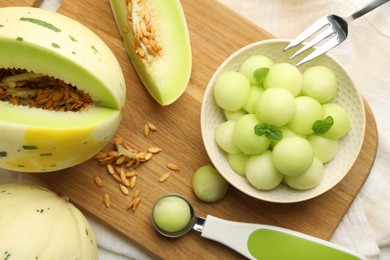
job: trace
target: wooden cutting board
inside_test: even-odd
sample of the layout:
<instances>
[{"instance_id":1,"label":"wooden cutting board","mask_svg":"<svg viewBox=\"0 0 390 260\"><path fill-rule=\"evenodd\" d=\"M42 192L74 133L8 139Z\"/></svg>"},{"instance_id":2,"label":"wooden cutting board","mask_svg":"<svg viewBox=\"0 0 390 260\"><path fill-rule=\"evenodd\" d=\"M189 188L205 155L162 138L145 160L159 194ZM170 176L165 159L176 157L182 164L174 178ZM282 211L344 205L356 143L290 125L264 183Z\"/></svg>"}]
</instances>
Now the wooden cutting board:
<instances>
[{"instance_id":1,"label":"wooden cutting board","mask_svg":"<svg viewBox=\"0 0 390 260\"><path fill-rule=\"evenodd\" d=\"M126 78L127 88L127 100L122 123L116 135L125 137L128 142L144 150L152 146L159 146L164 150L137 169L139 175L135 189L127 196L122 195L117 184L107 173L106 169L93 160L73 168L54 173L37 174L33 175L44 185L60 194L65 195L86 214L93 216L145 250L153 256L168 259L191 258L224 259L241 258L236 252L215 242L204 239L194 231L179 239L167 239L157 234L151 225L151 212L153 204L160 196L171 193L178 193L186 196L193 202L197 215L204 216L208 214L235 221L270 224L291 229L328 240L333 233L369 174L375 158L377 149L377 132L375 120L367 102L366 107L367 125L364 143L358 159L346 177L334 188L319 197L303 202L291 204L277 204L256 200L243 194L231 186L227 195L222 201L212 204L200 202L193 194L191 188L191 177L195 170L202 165L210 163L202 142L200 130L200 111L203 94L208 81L218 66L232 53L247 44L272 37L273 36L232 11L216 1L210 0L181 0L186 15L192 43L193 57L193 68L191 80L185 93L178 101L167 107L161 107L151 98L139 80L126 54L111 12L108 0L91 0L75 1L65 0L59 12L79 21L94 31L109 45L119 60ZM158 178L167 171L165 164L172 161L182 168L181 172L174 173L165 183L159 183ZM125 210L136 188L140 190L142 201L136 211ZM148 121L153 122L158 129L147 138L143 136L143 126ZM32 0L1 1L0 6L23 5L32 5ZM111 208L106 208L101 200L105 192L111 195ZM104 184L101 189L94 184L94 175L100 176Z\"/></svg>"}]
</instances>

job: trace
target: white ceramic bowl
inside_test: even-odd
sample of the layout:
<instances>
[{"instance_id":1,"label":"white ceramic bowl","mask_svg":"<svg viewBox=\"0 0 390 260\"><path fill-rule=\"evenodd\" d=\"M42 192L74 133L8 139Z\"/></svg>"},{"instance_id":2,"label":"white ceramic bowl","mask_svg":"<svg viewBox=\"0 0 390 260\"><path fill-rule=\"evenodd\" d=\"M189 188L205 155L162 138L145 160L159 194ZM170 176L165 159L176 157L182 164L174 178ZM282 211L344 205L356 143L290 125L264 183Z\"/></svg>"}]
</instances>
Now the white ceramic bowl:
<instances>
[{"instance_id":1,"label":"white ceramic bowl","mask_svg":"<svg viewBox=\"0 0 390 260\"><path fill-rule=\"evenodd\" d=\"M323 179L320 184L311 189L302 191L290 188L282 184L273 190L265 191L258 190L249 184L245 178L235 173L230 167L224 153L217 145L214 138L214 133L217 126L222 122L226 120L223 113L222 109L218 107L214 101L213 92L213 87L218 76L223 72L231 70L237 70L243 61L253 55L260 54L270 57L275 62L288 62L295 64L302 56L292 60L288 61L288 57L297 50L297 48L286 52L282 51L289 42L288 40L271 39L253 43L244 47L231 55L216 71L209 82L204 94L201 111L201 128L203 141L209 157L214 166L229 183L236 188L246 194L255 198L266 201L280 203L287 203L303 201L310 199L324 193L339 183L352 167L358 156L363 142L365 131L365 114L363 101L361 96L355 88L353 82L341 66L341 65L328 55L323 55L299 67L301 71L313 65L323 65L329 67L337 76L339 83L337 96L330 102L342 105L349 115L351 128L347 135L341 139L338 152L335 158L329 162L325 164L325 170Z\"/></svg>"}]
</instances>

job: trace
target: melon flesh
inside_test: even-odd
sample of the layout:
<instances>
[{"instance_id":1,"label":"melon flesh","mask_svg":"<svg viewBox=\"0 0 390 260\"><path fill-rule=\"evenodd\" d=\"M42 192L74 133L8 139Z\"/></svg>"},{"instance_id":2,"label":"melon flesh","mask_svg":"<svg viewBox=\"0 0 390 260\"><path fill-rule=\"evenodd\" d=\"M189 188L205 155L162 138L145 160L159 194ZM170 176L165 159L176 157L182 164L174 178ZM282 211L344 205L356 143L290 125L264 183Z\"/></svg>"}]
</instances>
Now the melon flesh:
<instances>
[{"instance_id":1,"label":"melon flesh","mask_svg":"<svg viewBox=\"0 0 390 260\"><path fill-rule=\"evenodd\" d=\"M190 78L192 66L192 56L189 33L184 13L181 4L179 0L142 0L155 28L157 41L162 47L162 55L154 57L150 60L149 65L145 66L140 59L133 47L134 31L134 26L130 26L128 20L128 9L124 0L110 0L112 10L127 52L138 75L153 98L161 105L165 106L170 104L177 100L183 93L186 89ZM133 25L139 18L136 13L137 8L137 0L129 1L132 5L133 15Z\"/></svg>"},{"instance_id":2,"label":"melon flesh","mask_svg":"<svg viewBox=\"0 0 390 260\"><path fill-rule=\"evenodd\" d=\"M84 162L92 157L105 146L114 134L120 123L126 95L125 82L121 68L116 58L107 45L98 36L85 26L63 15L36 8L26 7L9 7L0 9L0 68L20 68L38 74L48 75L62 80L89 94L93 98L93 103L87 111L75 112L59 112L13 105L0 100L0 168L28 172L54 171L70 167Z\"/></svg>"}]
</instances>

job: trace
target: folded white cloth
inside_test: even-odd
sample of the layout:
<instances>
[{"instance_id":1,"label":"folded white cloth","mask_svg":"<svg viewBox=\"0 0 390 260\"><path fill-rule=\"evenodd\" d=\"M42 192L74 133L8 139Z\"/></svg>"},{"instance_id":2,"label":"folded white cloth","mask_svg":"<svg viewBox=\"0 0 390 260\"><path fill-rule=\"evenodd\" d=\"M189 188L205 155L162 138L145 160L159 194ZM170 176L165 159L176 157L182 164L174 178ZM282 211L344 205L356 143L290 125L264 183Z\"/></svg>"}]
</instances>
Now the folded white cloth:
<instances>
[{"instance_id":1,"label":"folded white cloth","mask_svg":"<svg viewBox=\"0 0 390 260\"><path fill-rule=\"evenodd\" d=\"M342 63L373 110L377 123L379 134L379 147L376 161L368 179L331 239L331 241L356 251L370 259L390 259L390 250L386 247L390 246L390 223L388 219L390 215L390 152L390 94L390 80L388 76L390 68L390 4L385 4L383 7L351 23L347 41L330 52L335 57ZM357 9L367 4L371 0L315 0L311 1L291 0L248 0L244 1L230 0L218 0L276 36L282 38L293 38L313 22L324 15L332 13L344 16L349 15ZM102 224L92 216L87 216L95 233L99 247L99 259L147 259L146 255L138 248L130 242ZM31 183L35 182L28 175L11 173L0 169L0 183L18 182ZM48 4L49 9L56 5L56 0L51 0Z\"/></svg>"}]
</instances>

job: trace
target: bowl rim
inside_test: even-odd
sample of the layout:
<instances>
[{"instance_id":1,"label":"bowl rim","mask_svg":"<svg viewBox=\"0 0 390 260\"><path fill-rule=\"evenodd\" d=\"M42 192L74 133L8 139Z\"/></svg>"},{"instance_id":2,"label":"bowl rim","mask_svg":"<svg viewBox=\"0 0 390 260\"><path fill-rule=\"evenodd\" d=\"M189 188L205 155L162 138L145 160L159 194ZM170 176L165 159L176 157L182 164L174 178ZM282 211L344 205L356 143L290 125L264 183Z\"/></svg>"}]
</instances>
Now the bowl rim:
<instances>
[{"instance_id":1,"label":"bowl rim","mask_svg":"<svg viewBox=\"0 0 390 260\"><path fill-rule=\"evenodd\" d=\"M348 72L342 65L337 58L328 53L323 54L322 56L326 56L339 67L341 68L343 72L348 78L352 84L352 88L356 91L361 109L362 126L363 132L358 145L358 151L346 170L346 173L337 178L333 185L329 187L304 198L280 200L267 198L262 198L258 196L255 196L235 182L230 181L226 173L220 172L216 165L215 161L208 146L205 142L206 138L205 127L203 120L205 112L205 101L212 95L213 83L215 79L232 59L240 55L244 52L257 46L262 45L276 43L286 43L286 46L292 39L280 38L272 38L253 42L238 49L229 55L218 67L210 78L205 89L203 97L200 116L201 134L205 149L212 164L229 183L231 185L243 193L249 196L259 200L277 203L292 203L304 201L317 197L327 192L336 186L350 173L360 154L365 139L366 127L366 109L364 100L353 79ZM305 192L305 190L293 190L297 192ZM260 193L268 191L259 190ZM286 62L290 62L287 59Z\"/></svg>"}]
</instances>

